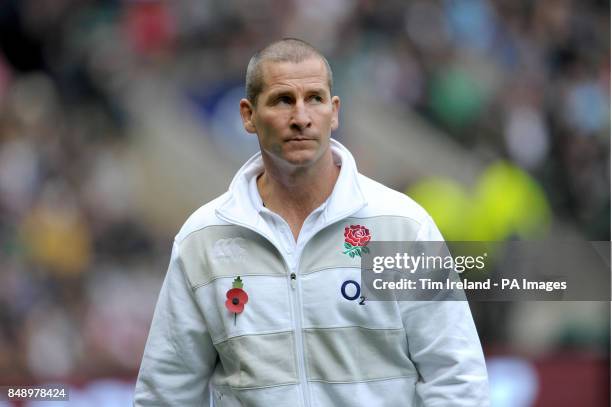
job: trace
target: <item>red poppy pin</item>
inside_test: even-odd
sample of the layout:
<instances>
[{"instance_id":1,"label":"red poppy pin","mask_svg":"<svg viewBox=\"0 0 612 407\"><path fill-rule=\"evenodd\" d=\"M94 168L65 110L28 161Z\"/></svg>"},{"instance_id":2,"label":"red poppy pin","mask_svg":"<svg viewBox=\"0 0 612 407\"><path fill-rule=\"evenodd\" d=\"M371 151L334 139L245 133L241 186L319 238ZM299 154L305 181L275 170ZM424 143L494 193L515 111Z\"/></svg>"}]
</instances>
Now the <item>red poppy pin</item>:
<instances>
[{"instance_id":1,"label":"red poppy pin","mask_svg":"<svg viewBox=\"0 0 612 407\"><path fill-rule=\"evenodd\" d=\"M365 226L359 225L350 225L350 227L345 227L344 235L345 241L343 254L348 254L352 258L359 256L361 257L362 253L369 253L369 249L366 247L371 239L370 231Z\"/></svg>"},{"instance_id":2,"label":"red poppy pin","mask_svg":"<svg viewBox=\"0 0 612 407\"><path fill-rule=\"evenodd\" d=\"M231 289L226 292L227 299L225 303L226 308L231 312L234 313L234 322L236 325L236 318L238 313L242 313L245 305L248 301L248 297L247 293L243 289L243 283L239 275L234 280Z\"/></svg>"}]
</instances>

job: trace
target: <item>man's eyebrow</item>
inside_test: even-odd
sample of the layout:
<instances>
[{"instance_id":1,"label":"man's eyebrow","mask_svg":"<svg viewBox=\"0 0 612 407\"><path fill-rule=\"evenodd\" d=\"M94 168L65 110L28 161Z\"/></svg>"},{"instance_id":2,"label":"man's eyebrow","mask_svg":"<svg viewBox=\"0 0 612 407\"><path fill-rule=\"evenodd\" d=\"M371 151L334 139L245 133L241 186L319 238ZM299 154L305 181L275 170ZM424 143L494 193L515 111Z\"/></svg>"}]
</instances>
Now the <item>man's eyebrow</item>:
<instances>
[{"instance_id":1,"label":"man's eyebrow","mask_svg":"<svg viewBox=\"0 0 612 407\"><path fill-rule=\"evenodd\" d=\"M322 87L314 87L310 89L307 89L306 93L309 94L315 94L315 93L319 94L323 94L327 93L327 92L326 88Z\"/></svg>"},{"instance_id":2,"label":"man's eyebrow","mask_svg":"<svg viewBox=\"0 0 612 407\"><path fill-rule=\"evenodd\" d=\"M293 92L289 89L283 88L272 90L268 93L267 98L269 99L276 98L280 96L292 96Z\"/></svg>"}]
</instances>

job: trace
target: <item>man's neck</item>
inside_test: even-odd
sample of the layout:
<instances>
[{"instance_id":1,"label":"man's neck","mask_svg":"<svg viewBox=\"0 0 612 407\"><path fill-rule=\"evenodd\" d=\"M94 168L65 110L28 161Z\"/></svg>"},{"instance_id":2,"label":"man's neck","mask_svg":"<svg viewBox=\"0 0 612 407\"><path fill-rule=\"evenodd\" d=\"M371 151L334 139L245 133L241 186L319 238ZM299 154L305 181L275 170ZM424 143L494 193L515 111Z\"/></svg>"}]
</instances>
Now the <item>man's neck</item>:
<instances>
[{"instance_id":1,"label":"man's neck","mask_svg":"<svg viewBox=\"0 0 612 407\"><path fill-rule=\"evenodd\" d=\"M264 158L264 172L257 180L257 187L265 206L285 219L291 228L293 235L296 240L307 216L318 207L331 195L340 171L339 167L334 164L331 149L313 166L306 168L295 168L290 170L278 168Z\"/></svg>"}]
</instances>

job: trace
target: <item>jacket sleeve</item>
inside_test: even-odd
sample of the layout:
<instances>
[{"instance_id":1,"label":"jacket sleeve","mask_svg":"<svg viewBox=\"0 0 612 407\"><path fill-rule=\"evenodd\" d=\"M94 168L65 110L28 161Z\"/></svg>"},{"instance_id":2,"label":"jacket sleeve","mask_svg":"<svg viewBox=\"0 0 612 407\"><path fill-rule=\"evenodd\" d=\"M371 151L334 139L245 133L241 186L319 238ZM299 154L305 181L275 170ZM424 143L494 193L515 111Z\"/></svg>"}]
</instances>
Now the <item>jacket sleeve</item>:
<instances>
[{"instance_id":1,"label":"jacket sleeve","mask_svg":"<svg viewBox=\"0 0 612 407\"><path fill-rule=\"evenodd\" d=\"M419 379L416 385L416 392L422 405L426 407L486 407L490 406L488 380L485 362L480 342L467 301L424 301L422 302L399 302L404 327L406 331L410 357L419 372ZM429 219L421 228L416 240L424 241L438 241L443 240L433 220Z\"/></svg>"},{"instance_id":2,"label":"jacket sleeve","mask_svg":"<svg viewBox=\"0 0 612 407\"><path fill-rule=\"evenodd\" d=\"M181 262L179 244L175 242L169 267L156 306L135 389L134 406L208 406L209 394L208 383L216 362L217 355L200 309L196 301Z\"/></svg>"}]
</instances>

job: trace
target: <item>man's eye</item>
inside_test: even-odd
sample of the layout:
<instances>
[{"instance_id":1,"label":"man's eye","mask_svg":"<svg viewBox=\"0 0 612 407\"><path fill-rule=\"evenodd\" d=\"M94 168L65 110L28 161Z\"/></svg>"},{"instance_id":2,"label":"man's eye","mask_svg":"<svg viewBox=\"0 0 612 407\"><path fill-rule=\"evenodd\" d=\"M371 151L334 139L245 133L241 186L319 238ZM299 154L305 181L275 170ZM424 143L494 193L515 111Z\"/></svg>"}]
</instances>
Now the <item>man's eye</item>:
<instances>
[{"instance_id":1,"label":"man's eye","mask_svg":"<svg viewBox=\"0 0 612 407\"><path fill-rule=\"evenodd\" d=\"M311 95L309 99L314 102L318 102L319 103L323 102L323 97L318 95Z\"/></svg>"},{"instance_id":2,"label":"man's eye","mask_svg":"<svg viewBox=\"0 0 612 407\"><path fill-rule=\"evenodd\" d=\"M276 101L279 104L290 104L291 102L291 98L288 96L281 96L277 98Z\"/></svg>"}]
</instances>

